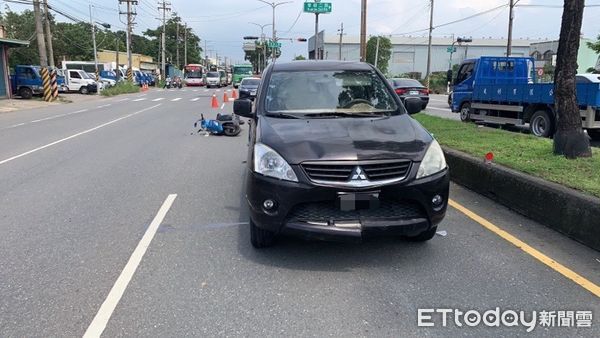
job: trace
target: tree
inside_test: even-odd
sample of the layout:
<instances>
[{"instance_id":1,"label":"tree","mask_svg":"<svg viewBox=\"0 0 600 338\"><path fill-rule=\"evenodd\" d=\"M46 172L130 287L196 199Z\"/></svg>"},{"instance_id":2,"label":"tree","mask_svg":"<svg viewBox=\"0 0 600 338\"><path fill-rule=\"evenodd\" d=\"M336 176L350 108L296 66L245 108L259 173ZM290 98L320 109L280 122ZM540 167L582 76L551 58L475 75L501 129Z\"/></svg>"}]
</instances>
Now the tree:
<instances>
[{"instance_id":1,"label":"tree","mask_svg":"<svg viewBox=\"0 0 600 338\"><path fill-rule=\"evenodd\" d=\"M555 97L555 105L558 117L557 130L554 136L554 154L563 155L568 158L591 157L592 153L588 136L583 132L581 119L576 94L576 85L577 59L585 0L564 0L564 5L556 64L554 89Z\"/></svg>"},{"instance_id":2,"label":"tree","mask_svg":"<svg viewBox=\"0 0 600 338\"><path fill-rule=\"evenodd\" d=\"M305 58L303 55L299 55L297 56L292 60L306 60L306 56Z\"/></svg>"},{"instance_id":3,"label":"tree","mask_svg":"<svg viewBox=\"0 0 600 338\"><path fill-rule=\"evenodd\" d=\"M377 53L377 55L377 67L382 73L386 74L388 70L388 66L392 51L392 44L389 38L381 36L372 37L368 40L367 45L367 62L375 65L375 57ZM378 53L377 50L377 41L379 38L379 48Z\"/></svg>"},{"instance_id":4,"label":"tree","mask_svg":"<svg viewBox=\"0 0 600 338\"><path fill-rule=\"evenodd\" d=\"M264 54L263 50L264 46L258 41L256 45L257 48L253 51L245 51L245 55L244 60L249 61L253 66L254 70L258 73L262 66L258 67L263 63ZM266 48L267 65L271 58L273 49L271 48ZM278 50L277 48L276 57L280 56L281 52L279 48Z\"/></svg>"},{"instance_id":5,"label":"tree","mask_svg":"<svg viewBox=\"0 0 600 338\"><path fill-rule=\"evenodd\" d=\"M201 54L202 48L200 47L201 39L193 32L191 28L187 27L187 40L184 39L186 28L182 22L181 18L176 14L166 22L166 32L165 36L166 42L165 54L167 59L172 63L176 63L177 47L179 45L180 62L179 66L183 65L185 59L184 54L184 43L187 44L187 58L188 64L195 63L200 63L202 59ZM153 30L149 29L144 32L144 36L151 38L152 44L144 46L149 48L147 55L154 56L158 56L159 47L162 37L163 26L161 25ZM177 34L178 30L177 27L179 24L179 37ZM135 42L133 44L135 49Z\"/></svg>"},{"instance_id":6,"label":"tree","mask_svg":"<svg viewBox=\"0 0 600 338\"><path fill-rule=\"evenodd\" d=\"M587 42L587 46L591 49L595 51L596 53L600 54L600 35L597 36L597 41L595 42Z\"/></svg>"}]
</instances>

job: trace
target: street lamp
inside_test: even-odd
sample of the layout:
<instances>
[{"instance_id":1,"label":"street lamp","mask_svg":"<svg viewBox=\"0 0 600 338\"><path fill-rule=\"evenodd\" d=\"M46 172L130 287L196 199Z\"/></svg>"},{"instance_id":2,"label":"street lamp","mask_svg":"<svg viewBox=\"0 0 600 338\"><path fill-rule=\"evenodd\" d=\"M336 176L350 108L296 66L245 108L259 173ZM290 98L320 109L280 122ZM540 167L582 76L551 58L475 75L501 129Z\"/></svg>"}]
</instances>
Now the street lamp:
<instances>
[{"instance_id":1,"label":"street lamp","mask_svg":"<svg viewBox=\"0 0 600 338\"><path fill-rule=\"evenodd\" d=\"M256 0L268 5L272 7L273 12L272 19L272 39L274 42L278 40L276 39L275 20L275 8L281 5L292 3L294 1L288 1L276 3L274 2L270 2L263 0ZM275 48L277 47L274 47L273 56L273 61L275 61L276 57Z\"/></svg>"},{"instance_id":2,"label":"street lamp","mask_svg":"<svg viewBox=\"0 0 600 338\"><path fill-rule=\"evenodd\" d=\"M261 40L263 47L263 56L262 69L264 70L266 67L266 50L265 39L264 28L268 26L272 26L274 24L267 24L261 25L257 23L251 22L248 23L251 24L258 26L261 30ZM261 70L259 66L259 72L260 74ZM260 61L259 64L260 65Z\"/></svg>"},{"instance_id":3,"label":"street lamp","mask_svg":"<svg viewBox=\"0 0 600 338\"><path fill-rule=\"evenodd\" d=\"M447 73L447 92L449 93L450 89L450 85L453 77L452 66L452 58L454 51L454 46L457 42L459 45L463 43L468 43L472 42L472 38L463 38L459 37L454 41L453 41L449 51L450 52L449 67ZM465 59L466 57L466 50L465 52Z\"/></svg>"}]
</instances>

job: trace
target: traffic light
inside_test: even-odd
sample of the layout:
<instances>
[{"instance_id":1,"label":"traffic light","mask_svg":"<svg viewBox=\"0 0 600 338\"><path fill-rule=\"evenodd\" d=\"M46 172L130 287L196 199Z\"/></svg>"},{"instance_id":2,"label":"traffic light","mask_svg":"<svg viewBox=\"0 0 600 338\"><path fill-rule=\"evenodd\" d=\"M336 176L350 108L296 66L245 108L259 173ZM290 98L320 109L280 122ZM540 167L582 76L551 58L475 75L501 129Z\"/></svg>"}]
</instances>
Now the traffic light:
<instances>
[{"instance_id":1,"label":"traffic light","mask_svg":"<svg viewBox=\"0 0 600 338\"><path fill-rule=\"evenodd\" d=\"M297 38L297 41L300 42L305 42L308 40L305 38Z\"/></svg>"},{"instance_id":2,"label":"traffic light","mask_svg":"<svg viewBox=\"0 0 600 338\"><path fill-rule=\"evenodd\" d=\"M252 36L244 36L243 39L246 40L258 40L259 38L260 37Z\"/></svg>"},{"instance_id":3,"label":"traffic light","mask_svg":"<svg viewBox=\"0 0 600 338\"><path fill-rule=\"evenodd\" d=\"M458 39L457 37L457 42L460 43L468 43L472 42L472 39L470 38L463 38L459 37Z\"/></svg>"}]
</instances>

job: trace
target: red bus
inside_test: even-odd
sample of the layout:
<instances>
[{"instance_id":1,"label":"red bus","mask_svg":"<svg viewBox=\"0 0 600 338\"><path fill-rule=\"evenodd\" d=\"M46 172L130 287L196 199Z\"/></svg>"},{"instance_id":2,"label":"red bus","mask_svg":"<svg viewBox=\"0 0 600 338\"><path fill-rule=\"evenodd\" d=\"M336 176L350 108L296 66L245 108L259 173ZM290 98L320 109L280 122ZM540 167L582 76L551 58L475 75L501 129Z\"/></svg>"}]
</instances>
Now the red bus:
<instances>
[{"instance_id":1,"label":"red bus","mask_svg":"<svg viewBox=\"0 0 600 338\"><path fill-rule=\"evenodd\" d=\"M203 78L205 71L204 66L200 64L189 64L184 67L184 81L187 86L202 86L205 84Z\"/></svg>"}]
</instances>

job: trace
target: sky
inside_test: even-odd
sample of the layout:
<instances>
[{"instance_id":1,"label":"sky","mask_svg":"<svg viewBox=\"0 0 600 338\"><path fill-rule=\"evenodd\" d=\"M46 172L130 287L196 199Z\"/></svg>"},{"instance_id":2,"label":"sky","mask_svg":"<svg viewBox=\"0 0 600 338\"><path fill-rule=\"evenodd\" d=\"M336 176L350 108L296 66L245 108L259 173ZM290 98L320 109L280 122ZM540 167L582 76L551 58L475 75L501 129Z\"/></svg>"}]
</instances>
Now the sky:
<instances>
[{"instance_id":1,"label":"sky","mask_svg":"<svg viewBox=\"0 0 600 338\"><path fill-rule=\"evenodd\" d=\"M257 0L170 0L172 13L176 12L201 39L206 42L209 56L227 56L231 61L243 62L242 36L260 36L260 28L250 22L263 25L272 23L272 7ZM367 34L426 36L429 18L429 0L368 0ZM563 0L519 0L516 7L513 34L514 38L540 38L557 39L559 34ZM307 55L307 43L297 42L297 38L314 36L315 15L302 12L304 0L286 0L290 2L276 7L276 29L278 37L291 40L282 40L282 60L290 60L297 55ZM508 6L464 21L434 29L433 36L462 36L503 38L507 37L508 15ZM124 25L119 19L119 9L118 0L48 0L50 5L67 12L83 20L89 21L89 3L94 4L93 15L95 20L111 24L113 28L123 29ZM342 21L346 35L358 36L360 27L360 0L322 0L333 4L332 14L319 15L320 29L328 36L336 35ZM434 0L434 26L462 19L507 4L510 0ZM158 1L152 0L138 0L135 33L140 34L148 28L155 28L159 23ZM582 30L585 37L594 38L600 34L600 0L587 0ZM1 10L7 5L16 12L33 6L16 4L0 0ZM264 29L268 38L272 33L271 25ZM121 10L125 11L125 6L121 4ZM59 16L59 20L69 21ZM285 0L268 0L280 2Z\"/></svg>"}]
</instances>

